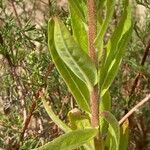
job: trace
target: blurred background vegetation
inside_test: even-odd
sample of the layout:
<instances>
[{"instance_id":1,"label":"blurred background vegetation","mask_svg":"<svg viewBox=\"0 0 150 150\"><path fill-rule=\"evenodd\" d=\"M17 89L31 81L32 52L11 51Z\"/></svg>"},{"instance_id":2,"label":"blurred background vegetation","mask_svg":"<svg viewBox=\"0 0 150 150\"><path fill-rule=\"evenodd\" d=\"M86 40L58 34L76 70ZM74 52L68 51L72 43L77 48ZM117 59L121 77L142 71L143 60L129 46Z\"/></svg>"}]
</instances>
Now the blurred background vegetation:
<instances>
[{"instance_id":1,"label":"blurred background vegetation","mask_svg":"<svg viewBox=\"0 0 150 150\"><path fill-rule=\"evenodd\" d=\"M70 30L71 29L69 15L66 0L33 0L29 1L25 0L0 0L0 149L5 150L29 150L38 146L62 134L62 132L50 119L46 113L42 105L39 97L41 90L45 91L47 99L55 112L61 119L67 122L67 113L76 106L73 98L62 79L59 75L51 59L47 46L47 21L52 16L60 16ZM133 0L134 24L134 29L131 41L128 45L123 61L118 74L111 88L112 104L112 112L114 113L118 120L130 109L150 92L150 55L149 51L150 47L150 0ZM129 150L150 150L150 103L147 103L130 118L130 135ZM119 0L116 5L114 16L110 28L116 25L119 20L121 8L121 3Z\"/></svg>"}]
</instances>

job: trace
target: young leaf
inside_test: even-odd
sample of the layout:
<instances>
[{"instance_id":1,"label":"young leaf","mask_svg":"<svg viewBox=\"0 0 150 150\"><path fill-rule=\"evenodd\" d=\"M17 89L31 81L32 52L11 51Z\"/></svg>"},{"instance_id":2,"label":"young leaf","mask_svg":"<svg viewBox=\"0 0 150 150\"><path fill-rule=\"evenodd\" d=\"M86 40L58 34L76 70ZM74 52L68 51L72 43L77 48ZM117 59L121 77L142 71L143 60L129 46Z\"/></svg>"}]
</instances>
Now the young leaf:
<instances>
[{"instance_id":1,"label":"young leaf","mask_svg":"<svg viewBox=\"0 0 150 150\"><path fill-rule=\"evenodd\" d=\"M69 124L71 128L72 130L73 128L73 130L82 128L82 129L90 127L90 118L88 114L82 113L79 109L76 108L72 109L70 112L69 110L68 116Z\"/></svg>"},{"instance_id":2,"label":"young leaf","mask_svg":"<svg viewBox=\"0 0 150 150\"><path fill-rule=\"evenodd\" d=\"M96 47L99 51L99 53L102 53L102 49L101 49L103 46L102 47L103 43L103 39L106 31L110 22L110 21L112 18L115 6L115 0L111 1L113 0L107 0L106 3L106 17L103 22L101 29L98 34L95 41L95 45Z\"/></svg>"},{"instance_id":3,"label":"young leaf","mask_svg":"<svg viewBox=\"0 0 150 150\"><path fill-rule=\"evenodd\" d=\"M75 0L68 0L69 4L72 9L76 14L77 16L78 14L78 17L81 21L86 22L86 21L83 10L81 4L82 2L79 0L73 1Z\"/></svg>"},{"instance_id":4,"label":"young leaf","mask_svg":"<svg viewBox=\"0 0 150 150\"><path fill-rule=\"evenodd\" d=\"M65 134L55 139L51 142L48 143L43 146L42 146L38 148L33 150L72 150L77 148L81 146L85 143L92 139L97 133L97 129L85 129L83 130L75 130Z\"/></svg>"},{"instance_id":5,"label":"young leaf","mask_svg":"<svg viewBox=\"0 0 150 150\"><path fill-rule=\"evenodd\" d=\"M59 20L55 18L54 37L55 46L59 56L61 56L60 57L71 71L76 75L84 82L85 82L89 89L90 91L97 82L97 71L95 66L91 59L77 44L72 37L69 32L66 28L64 24Z\"/></svg>"},{"instance_id":6,"label":"young leaf","mask_svg":"<svg viewBox=\"0 0 150 150\"><path fill-rule=\"evenodd\" d=\"M102 96L107 91L111 84L118 70L118 68L121 62L125 47L130 38L132 29L131 13L131 9L128 0L126 0L126 4L124 7L124 11L120 22L118 26L114 32L112 36L107 45L107 50L106 59L101 68L100 73L100 85L102 88Z\"/></svg>"},{"instance_id":7,"label":"young leaf","mask_svg":"<svg viewBox=\"0 0 150 150\"><path fill-rule=\"evenodd\" d=\"M108 135L109 141L109 150L119 150L120 136L120 129L119 124L115 117L108 111L103 112L101 113L101 117L103 117L109 124L109 130L108 128L109 132L109 137Z\"/></svg>"},{"instance_id":8,"label":"young leaf","mask_svg":"<svg viewBox=\"0 0 150 150\"><path fill-rule=\"evenodd\" d=\"M83 21L81 18L82 17L79 17L78 13L73 7L72 2L71 4L72 0L69 0L69 7L71 18L71 24L73 32L73 36L76 41L80 46L82 50L83 50L87 53L88 51L87 44L88 46L87 42L88 44L87 35L87 24L84 22Z\"/></svg>"},{"instance_id":9,"label":"young leaf","mask_svg":"<svg viewBox=\"0 0 150 150\"><path fill-rule=\"evenodd\" d=\"M118 52L116 56L115 57L115 58L110 65L106 78L102 86L102 95L105 94L105 93L108 89L113 81L118 71L120 64L122 60L122 55L123 57L125 46L126 48L127 41L128 41L132 31L131 28L123 37L119 43L118 48Z\"/></svg>"},{"instance_id":10,"label":"young leaf","mask_svg":"<svg viewBox=\"0 0 150 150\"><path fill-rule=\"evenodd\" d=\"M111 99L109 91L108 91L99 99L101 99L100 106L100 112L111 111ZM100 117L100 129L102 136L105 136L108 130L109 124L103 117Z\"/></svg>"},{"instance_id":11,"label":"young leaf","mask_svg":"<svg viewBox=\"0 0 150 150\"><path fill-rule=\"evenodd\" d=\"M75 108L68 113L69 127L73 130L79 129L83 129L90 128L91 127L90 123L90 119L89 115L82 112L78 109L76 108ZM87 142L85 142L87 143L83 145L80 149L90 150L94 150L94 144L92 139L91 141Z\"/></svg>"},{"instance_id":12,"label":"young leaf","mask_svg":"<svg viewBox=\"0 0 150 150\"><path fill-rule=\"evenodd\" d=\"M74 74L65 64L61 59L58 54L55 48L54 43L54 22L51 18L48 24L48 44L51 56L54 62L56 67L63 78L68 87L73 95L79 107L83 110L87 112L90 112L89 101L89 92L87 87L84 82L83 82L75 75Z\"/></svg>"},{"instance_id":13,"label":"young leaf","mask_svg":"<svg viewBox=\"0 0 150 150\"><path fill-rule=\"evenodd\" d=\"M47 112L49 116L54 122L55 124L56 122L57 126L65 132L67 133L68 132L72 130L64 123L60 120L58 116L56 116L51 107L52 106L49 106L45 99L43 98L45 97L42 97L42 101L45 109Z\"/></svg>"}]
</instances>

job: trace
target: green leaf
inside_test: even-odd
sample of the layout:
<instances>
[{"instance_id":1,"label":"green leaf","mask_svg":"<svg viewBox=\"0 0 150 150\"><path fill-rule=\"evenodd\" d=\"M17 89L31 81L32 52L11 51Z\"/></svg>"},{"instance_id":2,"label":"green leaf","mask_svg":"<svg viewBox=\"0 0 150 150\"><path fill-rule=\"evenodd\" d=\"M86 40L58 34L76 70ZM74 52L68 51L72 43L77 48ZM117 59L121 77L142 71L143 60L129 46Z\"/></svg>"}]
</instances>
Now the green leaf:
<instances>
[{"instance_id":1,"label":"green leaf","mask_svg":"<svg viewBox=\"0 0 150 150\"><path fill-rule=\"evenodd\" d=\"M55 18L54 37L55 46L59 56L61 56L60 57L71 71L76 75L84 82L85 82L89 89L90 90L92 90L93 86L97 83L97 72L96 67L89 56L79 47L72 37L69 32L66 28L64 24L59 20Z\"/></svg>"},{"instance_id":2,"label":"green leaf","mask_svg":"<svg viewBox=\"0 0 150 150\"><path fill-rule=\"evenodd\" d=\"M48 24L48 44L51 56L54 62L56 67L64 80L74 97L79 107L83 110L87 112L90 112L89 101L90 97L89 96L89 92L87 87L84 82L83 82L75 75L74 74L65 64L61 59L58 54L55 48L54 43L54 22L51 18Z\"/></svg>"},{"instance_id":3,"label":"green leaf","mask_svg":"<svg viewBox=\"0 0 150 150\"><path fill-rule=\"evenodd\" d=\"M129 41L129 36L131 35L132 31L133 30L128 30L130 31L126 33L120 42L118 46L118 52L115 59L113 60L109 68L109 70L107 74L106 78L102 87L103 91L102 90L102 95L105 94L105 93L108 89L112 83L114 79L117 74L119 67L121 63L123 54L124 54L124 50L126 46L128 39Z\"/></svg>"},{"instance_id":4,"label":"green leaf","mask_svg":"<svg viewBox=\"0 0 150 150\"><path fill-rule=\"evenodd\" d=\"M84 12L82 8L82 5L80 4L84 3L79 0L73 1L75 0L68 0L69 4L69 5L76 14L77 16L78 14L78 17L81 21L86 22L85 15L84 17Z\"/></svg>"},{"instance_id":5,"label":"green leaf","mask_svg":"<svg viewBox=\"0 0 150 150\"><path fill-rule=\"evenodd\" d=\"M107 0L97 0L96 4L97 12L102 9L106 1Z\"/></svg>"},{"instance_id":6,"label":"green leaf","mask_svg":"<svg viewBox=\"0 0 150 150\"><path fill-rule=\"evenodd\" d=\"M111 111L111 99L109 91L108 91L99 99L101 100L100 105L100 112L109 111ZM105 136L108 130L109 124L103 117L100 117L100 129L102 136Z\"/></svg>"},{"instance_id":7,"label":"green leaf","mask_svg":"<svg viewBox=\"0 0 150 150\"><path fill-rule=\"evenodd\" d=\"M118 121L116 119L110 112L106 111L101 113L101 117L103 117L109 124L109 130L108 128L109 134L108 136L109 140L109 150L119 150L120 136L120 129Z\"/></svg>"},{"instance_id":8,"label":"green leaf","mask_svg":"<svg viewBox=\"0 0 150 150\"><path fill-rule=\"evenodd\" d=\"M115 7L115 0L111 1L113 0L107 0L106 3L106 16L102 24L102 26L95 40L95 45L99 52L99 58L101 58L103 48L103 44L104 36L106 32L108 27L113 15Z\"/></svg>"},{"instance_id":9,"label":"green leaf","mask_svg":"<svg viewBox=\"0 0 150 150\"><path fill-rule=\"evenodd\" d=\"M126 120L121 127L120 132L121 133L120 140L120 145L119 150L127 150L129 137L129 122L130 121Z\"/></svg>"},{"instance_id":10,"label":"green leaf","mask_svg":"<svg viewBox=\"0 0 150 150\"><path fill-rule=\"evenodd\" d=\"M105 93L108 89L112 83L116 75L120 64L123 56L125 47L131 36L132 28L131 11L131 9L129 4L126 0L126 6L125 4L124 12L122 16L121 20L118 26L114 32L112 36L107 45L107 51L106 58L105 62L103 62L100 72L100 81L101 91L102 89L101 95L104 95Z\"/></svg>"},{"instance_id":11,"label":"green leaf","mask_svg":"<svg viewBox=\"0 0 150 150\"><path fill-rule=\"evenodd\" d=\"M88 45L87 30L87 25L84 21L83 23L83 19L79 16L77 11L74 8L71 2L72 2L72 0L69 0L69 7L71 18L71 24L73 32L73 36L76 41L80 46L82 49L83 50L87 53L88 51L87 45ZM73 3L77 3L75 2L74 1L75 0L73 0ZM82 3L81 1L80 3Z\"/></svg>"},{"instance_id":12,"label":"green leaf","mask_svg":"<svg viewBox=\"0 0 150 150\"><path fill-rule=\"evenodd\" d=\"M72 130L73 128L73 130L82 128L82 129L91 127L90 126L90 119L89 115L82 112L78 109L76 108L72 109L70 112L69 110L68 116L69 124L71 128Z\"/></svg>"},{"instance_id":13,"label":"green leaf","mask_svg":"<svg viewBox=\"0 0 150 150\"><path fill-rule=\"evenodd\" d=\"M70 111L69 110L68 116L69 124L69 128L70 126L72 130L80 129L84 129L89 128L91 127L90 123L90 119L89 115L80 111L79 109L75 108L73 109ZM90 141L83 145L83 147L81 148L82 150L84 146L85 149L86 150L94 150L94 144L92 139L91 141Z\"/></svg>"},{"instance_id":14,"label":"green leaf","mask_svg":"<svg viewBox=\"0 0 150 150\"><path fill-rule=\"evenodd\" d=\"M85 143L92 139L97 133L97 129L86 129L82 130L75 130L65 134L53 140L53 141L46 144L36 149L33 150L72 150L77 148L81 146Z\"/></svg>"},{"instance_id":15,"label":"green leaf","mask_svg":"<svg viewBox=\"0 0 150 150\"><path fill-rule=\"evenodd\" d=\"M50 105L49 106L45 99L46 98L42 97L42 101L45 109L47 112L49 116L54 122L54 124L55 122L57 126L65 132L67 133L68 132L72 130L64 123L60 120L58 116L56 116L52 109Z\"/></svg>"}]
</instances>

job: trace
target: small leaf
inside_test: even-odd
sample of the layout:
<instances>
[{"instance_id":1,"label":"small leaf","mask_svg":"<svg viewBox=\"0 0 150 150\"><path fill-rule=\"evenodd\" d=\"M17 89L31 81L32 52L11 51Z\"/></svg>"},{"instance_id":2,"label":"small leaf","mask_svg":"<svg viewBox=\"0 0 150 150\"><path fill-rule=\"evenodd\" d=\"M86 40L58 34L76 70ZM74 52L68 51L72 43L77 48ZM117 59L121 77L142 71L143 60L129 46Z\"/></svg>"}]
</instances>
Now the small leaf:
<instances>
[{"instance_id":1,"label":"small leaf","mask_svg":"<svg viewBox=\"0 0 150 150\"><path fill-rule=\"evenodd\" d=\"M114 79L117 74L119 67L121 63L124 52L124 50L126 46L130 36L132 32L132 28L130 28L130 30L125 34L124 35L120 42L119 41L118 47L118 51L116 55L114 60L111 63L108 71L106 77L102 86L102 91L101 93L102 95L105 94L105 93L108 89L112 83Z\"/></svg>"},{"instance_id":2,"label":"small leaf","mask_svg":"<svg viewBox=\"0 0 150 150\"><path fill-rule=\"evenodd\" d=\"M71 2L70 4L70 0L69 1L69 7L71 18L71 24L73 32L73 36L76 41L80 46L82 49L83 50L87 53L88 51L87 44L88 46L87 42L88 44L87 31L87 24L84 22L83 21L81 18L82 17L79 17L78 13L73 7Z\"/></svg>"},{"instance_id":3,"label":"small leaf","mask_svg":"<svg viewBox=\"0 0 150 150\"><path fill-rule=\"evenodd\" d=\"M73 10L78 16L78 17L81 21L86 22L86 21L83 10L81 4L82 2L79 0L73 1L75 0L68 0L69 4Z\"/></svg>"},{"instance_id":4,"label":"small leaf","mask_svg":"<svg viewBox=\"0 0 150 150\"><path fill-rule=\"evenodd\" d=\"M106 111L104 112L102 112L101 115L109 124L109 128L108 130L109 132L108 137L109 139L108 138L109 142L109 149L112 150L119 150L120 136L120 129L118 121L116 119L110 112Z\"/></svg>"},{"instance_id":5,"label":"small leaf","mask_svg":"<svg viewBox=\"0 0 150 150\"><path fill-rule=\"evenodd\" d=\"M47 112L49 116L54 122L55 124L56 122L57 126L65 132L68 132L72 130L64 123L60 120L58 116L56 116L52 109L50 105L48 105L48 104L44 98L45 97L42 97L42 101L45 109Z\"/></svg>"},{"instance_id":6,"label":"small leaf","mask_svg":"<svg viewBox=\"0 0 150 150\"><path fill-rule=\"evenodd\" d=\"M59 20L55 18L54 37L55 46L59 56L64 62L71 71L76 75L84 82L85 82L89 89L90 90L92 90L93 86L97 83L97 72L96 67L89 56L84 52L82 50L77 44L72 37L69 32L66 28L64 24Z\"/></svg>"},{"instance_id":7,"label":"small leaf","mask_svg":"<svg viewBox=\"0 0 150 150\"><path fill-rule=\"evenodd\" d=\"M81 146L93 138L97 133L97 129L85 129L83 130L75 130L65 134L44 145L36 149L33 150L72 150L77 148Z\"/></svg>"},{"instance_id":8,"label":"small leaf","mask_svg":"<svg viewBox=\"0 0 150 150\"><path fill-rule=\"evenodd\" d=\"M109 91L108 91L99 99L101 99L100 106L100 112L111 111L111 99ZM108 130L109 124L103 117L100 117L100 129L102 136L105 136Z\"/></svg>"},{"instance_id":9,"label":"small leaf","mask_svg":"<svg viewBox=\"0 0 150 150\"><path fill-rule=\"evenodd\" d=\"M78 109L76 108L72 109L70 112L69 110L68 116L69 124L71 128L72 130L73 128L73 130L82 128L82 129L91 127L90 126L90 119L89 115L82 112Z\"/></svg>"},{"instance_id":10,"label":"small leaf","mask_svg":"<svg viewBox=\"0 0 150 150\"><path fill-rule=\"evenodd\" d=\"M70 126L72 130L80 129L84 129L89 128L91 127L90 123L90 119L89 115L80 111L79 109L75 108L73 110L69 111L68 115L69 125ZM94 144L92 139L91 141L90 141L83 145L84 146L80 148L83 149L85 148L85 150L94 150Z\"/></svg>"},{"instance_id":11,"label":"small leaf","mask_svg":"<svg viewBox=\"0 0 150 150\"><path fill-rule=\"evenodd\" d=\"M51 18L48 24L48 44L51 56L59 72L63 78L68 87L73 95L79 107L83 110L87 112L90 112L89 101L89 92L87 87L84 82L83 82L75 75L74 74L66 65L61 59L58 54L55 48L54 43L54 22Z\"/></svg>"},{"instance_id":12,"label":"small leaf","mask_svg":"<svg viewBox=\"0 0 150 150\"><path fill-rule=\"evenodd\" d=\"M102 47L103 44L104 36L109 25L110 21L112 18L115 7L115 0L111 1L113 0L107 0L106 3L106 16L102 24L101 30L99 32L95 40L95 45L98 50L100 54L98 55L100 55L99 58L102 54L103 45Z\"/></svg>"}]
</instances>

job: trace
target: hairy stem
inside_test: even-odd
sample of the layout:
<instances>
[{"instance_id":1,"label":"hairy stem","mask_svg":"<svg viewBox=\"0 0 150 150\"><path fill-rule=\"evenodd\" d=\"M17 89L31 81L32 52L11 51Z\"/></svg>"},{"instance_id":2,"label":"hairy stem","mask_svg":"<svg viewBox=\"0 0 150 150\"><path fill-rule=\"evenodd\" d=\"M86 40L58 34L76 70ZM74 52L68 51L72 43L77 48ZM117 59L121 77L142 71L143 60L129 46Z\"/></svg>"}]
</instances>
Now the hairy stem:
<instances>
[{"instance_id":1,"label":"hairy stem","mask_svg":"<svg viewBox=\"0 0 150 150\"><path fill-rule=\"evenodd\" d=\"M97 67L97 58L96 51L94 47L94 42L96 35L96 7L95 0L89 0L87 1L88 13L88 52L90 57ZM96 85L91 92L90 96L91 110L91 126L94 128L99 126L99 98L98 85ZM95 150L100 150L101 145L100 138L100 134L99 134L95 137L94 142L95 146Z\"/></svg>"},{"instance_id":2,"label":"hairy stem","mask_svg":"<svg viewBox=\"0 0 150 150\"><path fill-rule=\"evenodd\" d=\"M97 59L96 52L94 46L94 42L96 35L96 9L95 0L89 0L87 1L88 9L88 49L89 55L95 64L97 64Z\"/></svg>"}]
</instances>

